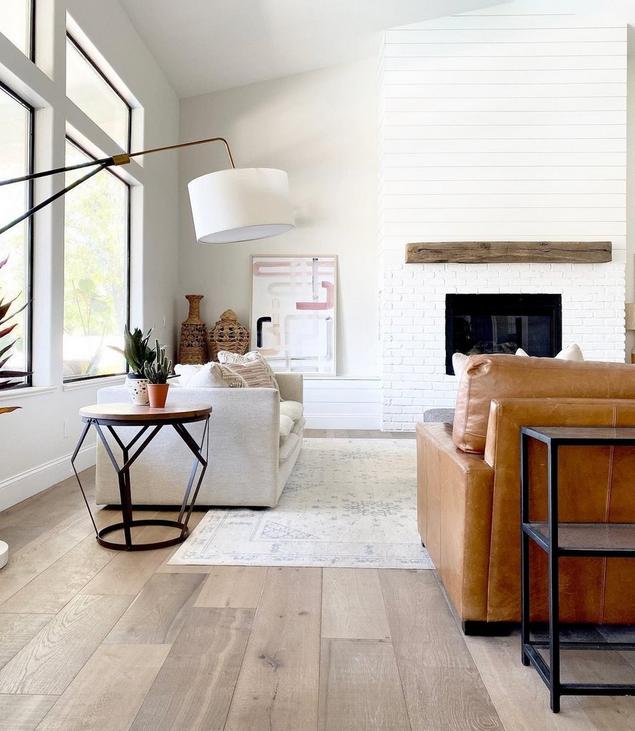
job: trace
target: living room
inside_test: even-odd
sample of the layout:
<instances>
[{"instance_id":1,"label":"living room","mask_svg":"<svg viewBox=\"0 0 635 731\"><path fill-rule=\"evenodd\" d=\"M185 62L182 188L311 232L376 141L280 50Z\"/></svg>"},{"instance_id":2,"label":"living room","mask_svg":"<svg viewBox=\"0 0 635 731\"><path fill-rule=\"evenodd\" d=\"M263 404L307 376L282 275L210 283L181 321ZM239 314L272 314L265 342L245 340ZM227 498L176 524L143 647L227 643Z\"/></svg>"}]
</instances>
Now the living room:
<instances>
[{"instance_id":1,"label":"living room","mask_svg":"<svg viewBox=\"0 0 635 731\"><path fill-rule=\"evenodd\" d=\"M0 438L0 729L627 729L635 717L635 529L631 469L635 450L635 289L632 186L635 164L629 129L634 120L632 2L579 0L244 0L5 0L0 15Z\"/></svg>"}]
</instances>

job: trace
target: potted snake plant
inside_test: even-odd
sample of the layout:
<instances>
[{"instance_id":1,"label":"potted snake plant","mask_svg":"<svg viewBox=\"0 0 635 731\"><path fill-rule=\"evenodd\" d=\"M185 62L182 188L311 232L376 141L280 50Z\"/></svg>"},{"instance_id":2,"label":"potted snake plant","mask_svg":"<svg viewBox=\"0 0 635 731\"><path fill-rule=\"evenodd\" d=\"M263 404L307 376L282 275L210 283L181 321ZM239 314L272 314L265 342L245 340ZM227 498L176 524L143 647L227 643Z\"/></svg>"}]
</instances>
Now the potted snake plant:
<instances>
[{"instance_id":1,"label":"potted snake plant","mask_svg":"<svg viewBox=\"0 0 635 731\"><path fill-rule=\"evenodd\" d=\"M18 342L14 332L17 327L17 322L9 322L29 306L28 302L19 307L10 313L11 308L17 298L5 302L3 297L0 297L0 391L11 389L22 383L21 379L31 374L26 371L16 370L8 364L12 356L12 348ZM0 569L7 565L9 554L9 545L4 541L0 540ZM11 405L0 405L0 414L8 414L22 407ZM0 269L7 264L8 256L0 261Z\"/></svg>"},{"instance_id":2,"label":"potted snake plant","mask_svg":"<svg viewBox=\"0 0 635 731\"><path fill-rule=\"evenodd\" d=\"M148 380L147 388L150 406L154 408L161 408L165 407L169 386L167 382L172 370L172 361L168 360L165 354L165 348L161 346L158 340L156 340L152 359L145 364L143 371L145 376Z\"/></svg>"},{"instance_id":3,"label":"potted snake plant","mask_svg":"<svg viewBox=\"0 0 635 731\"><path fill-rule=\"evenodd\" d=\"M148 405L148 380L144 373L145 364L151 364L156 356L154 350L148 344L152 330L151 328L145 335L141 329L136 328L131 332L126 324L124 331L124 349L111 346L125 357L129 367L129 371L126 380L126 385L132 401L135 405Z\"/></svg>"}]
</instances>

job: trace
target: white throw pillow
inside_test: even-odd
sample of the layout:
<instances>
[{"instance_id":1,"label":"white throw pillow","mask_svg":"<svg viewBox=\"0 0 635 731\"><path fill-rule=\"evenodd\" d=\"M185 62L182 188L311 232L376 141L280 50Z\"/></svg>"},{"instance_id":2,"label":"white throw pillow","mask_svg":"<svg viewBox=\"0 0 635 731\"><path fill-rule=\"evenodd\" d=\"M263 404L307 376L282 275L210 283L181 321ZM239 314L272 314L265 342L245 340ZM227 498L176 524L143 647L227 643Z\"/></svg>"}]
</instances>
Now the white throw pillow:
<instances>
[{"instance_id":1,"label":"white throw pillow","mask_svg":"<svg viewBox=\"0 0 635 731\"><path fill-rule=\"evenodd\" d=\"M585 361L580 347L576 344L572 344L558 353L555 357L557 359L580 362ZM519 356L528 357L528 353L521 348L516 351L515 355Z\"/></svg>"},{"instance_id":2,"label":"white throw pillow","mask_svg":"<svg viewBox=\"0 0 635 731\"><path fill-rule=\"evenodd\" d=\"M178 377L178 383L180 386L187 387L193 376L203 367L202 365L182 364L176 364L173 368Z\"/></svg>"},{"instance_id":3,"label":"white throw pillow","mask_svg":"<svg viewBox=\"0 0 635 731\"><path fill-rule=\"evenodd\" d=\"M280 413L280 437L284 437L288 436L291 432L293 428L294 422L290 417Z\"/></svg>"},{"instance_id":4,"label":"white throw pillow","mask_svg":"<svg viewBox=\"0 0 635 731\"><path fill-rule=\"evenodd\" d=\"M303 404L299 402L291 401L282 401L280 404L280 413L291 418L294 422L300 419L303 415Z\"/></svg>"},{"instance_id":5,"label":"white throw pillow","mask_svg":"<svg viewBox=\"0 0 635 731\"><path fill-rule=\"evenodd\" d=\"M584 358L580 347L576 344L572 344L558 353L555 357L558 359L580 362L584 362Z\"/></svg>"},{"instance_id":6,"label":"white throw pillow","mask_svg":"<svg viewBox=\"0 0 635 731\"><path fill-rule=\"evenodd\" d=\"M468 356L459 352L457 352L452 355L452 364L455 375L460 378L465 368Z\"/></svg>"},{"instance_id":7,"label":"white throw pillow","mask_svg":"<svg viewBox=\"0 0 635 731\"><path fill-rule=\"evenodd\" d=\"M222 374L219 364L210 362L203 365L193 375L188 382L188 388L225 388L229 386Z\"/></svg>"}]
</instances>

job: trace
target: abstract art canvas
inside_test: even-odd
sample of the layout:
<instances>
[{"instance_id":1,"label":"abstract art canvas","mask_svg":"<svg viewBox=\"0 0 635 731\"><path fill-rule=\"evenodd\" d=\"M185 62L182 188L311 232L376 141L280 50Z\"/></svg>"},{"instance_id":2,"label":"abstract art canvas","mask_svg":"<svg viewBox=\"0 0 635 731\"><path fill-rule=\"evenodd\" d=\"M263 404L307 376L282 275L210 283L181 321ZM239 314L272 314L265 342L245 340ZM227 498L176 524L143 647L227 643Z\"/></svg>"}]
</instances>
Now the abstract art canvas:
<instances>
[{"instance_id":1,"label":"abstract art canvas","mask_svg":"<svg viewBox=\"0 0 635 731\"><path fill-rule=\"evenodd\" d=\"M336 374L336 311L337 289L337 256L252 256L252 297L251 320L252 349L261 352L267 359L275 370L332 375Z\"/></svg>"}]
</instances>

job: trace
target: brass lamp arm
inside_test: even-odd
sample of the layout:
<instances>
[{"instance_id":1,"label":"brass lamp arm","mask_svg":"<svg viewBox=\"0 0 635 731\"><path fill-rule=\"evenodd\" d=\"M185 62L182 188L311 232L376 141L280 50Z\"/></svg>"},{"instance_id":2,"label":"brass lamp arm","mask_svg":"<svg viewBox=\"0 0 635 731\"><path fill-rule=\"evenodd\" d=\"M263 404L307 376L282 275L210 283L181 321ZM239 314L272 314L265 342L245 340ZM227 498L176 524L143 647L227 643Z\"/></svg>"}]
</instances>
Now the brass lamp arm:
<instances>
[{"instance_id":1,"label":"brass lamp arm","mask_svg":"<svg viewBox=\"0 0 635 731\"><path fill-rule=\"evenodd\" d=\"M181 143L128 153L117 154L109 157L59 168L33 173L18 177L0 181L0 187L11 184L28 181L48 176L93 166L97 166L96 169L51 196L33 207L0 229L0 235L62 196L103 169L110 167L128 164L132 158L163 151L183 148L196 145L214 142L220 142L224 144L231 166L235 168L233 157L227 139L220 137L214 137L185 143Z\"/></svg>"}]
</instances>

